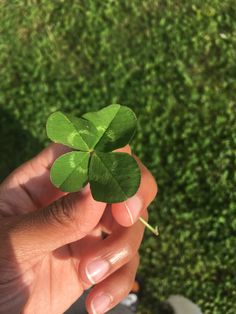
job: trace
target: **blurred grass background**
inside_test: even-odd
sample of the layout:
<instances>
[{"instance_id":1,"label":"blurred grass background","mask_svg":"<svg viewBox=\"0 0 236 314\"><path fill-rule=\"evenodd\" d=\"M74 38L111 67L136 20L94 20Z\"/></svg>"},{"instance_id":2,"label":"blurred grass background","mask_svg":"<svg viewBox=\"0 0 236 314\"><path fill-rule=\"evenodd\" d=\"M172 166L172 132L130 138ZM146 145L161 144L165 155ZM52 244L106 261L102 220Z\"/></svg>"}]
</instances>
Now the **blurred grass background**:
<instances>
[{"instance_id":1,"label":"blurred grass background","mask_svg":"<svg viewBox=\"0 0 236 314\"><path fill-rule=\"evenodd\" d=\"M150 222L159 226L161 236L157 239L147 232L141 251L142 256L140 270L145 280L145 294L142 304L141 313L155 313L155 305L159 299L163 300L171 294L183 294L199 304L205 314L236 314L236 193L235 189L236 177L235 168L236 146L236 62L236 10L235 1L207 0L203 1L163 0L102 1L96 0L79 1L20 0L1 0L0 5L0 173L1 180L15 167L32 156L47 144L45 122L49 114L58 109L79 114L114 103L130 106L137 113L139 120L139 129L133 142L133 149L153 173L159 183L159 196L150 209Z\"/></svg>"}]
</instances>

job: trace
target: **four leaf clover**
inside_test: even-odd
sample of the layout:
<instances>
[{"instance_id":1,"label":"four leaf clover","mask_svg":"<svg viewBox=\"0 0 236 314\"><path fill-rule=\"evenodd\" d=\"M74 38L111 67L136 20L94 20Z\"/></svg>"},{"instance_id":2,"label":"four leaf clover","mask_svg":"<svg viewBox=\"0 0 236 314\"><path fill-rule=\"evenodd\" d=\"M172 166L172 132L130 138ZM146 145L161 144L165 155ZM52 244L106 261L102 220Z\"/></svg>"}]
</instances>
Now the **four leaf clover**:
<instances>
[{"instance_id":1,"label":"four leaf clover","mask_svg":"<svg viewBox=\"0 0 236 314\"><path fill-rule=\"evenodd\" d=\"M106 107L96 112L86 113L80 118L58 111L49 116L46 127L48 137L54 142L63 144L71 148L72 151L63 155L57 159L52 166L50 176L52 183L61 190L67 192L73 192L78 191L89 182L92 195L95 200L109 203L123 202L135 194L140 184L140 169L135 159L127 153L117 152L112 151L122 147L130 142L135 132L137 124L137 119L133 111L128 107L114 104Z\"/></svg>"}]
</instances>

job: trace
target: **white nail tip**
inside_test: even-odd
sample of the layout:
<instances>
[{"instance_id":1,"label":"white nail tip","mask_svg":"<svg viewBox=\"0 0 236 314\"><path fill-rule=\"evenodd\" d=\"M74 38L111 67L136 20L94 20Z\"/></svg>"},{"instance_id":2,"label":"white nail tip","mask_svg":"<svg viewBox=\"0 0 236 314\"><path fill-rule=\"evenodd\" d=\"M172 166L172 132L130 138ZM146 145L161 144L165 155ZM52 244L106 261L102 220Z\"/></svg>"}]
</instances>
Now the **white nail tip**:
<instances>
[{"instance_id":1,"label":"white nail tip","mask_svg":"<svg viewBox=\"0 0 236 314\"><path fill-rule=\"evenodd\" d=\"M87 267L85 270L87 278L88 278L92 285L93 284L94 286L95 282L92 277L89 273L87 269Z\"/></svg>"},{"instance_id":2,"label":"white nail tip","mask_svg":"<svg viewBox=\"0 0 236 314\"><path fill-rule=\"evenodd\" d=\"M134 222L131 212L126 202L126 200L124 203L127 210L127 212L129 216L131 222L133 225Z\"/></svg>"}]
</instances>

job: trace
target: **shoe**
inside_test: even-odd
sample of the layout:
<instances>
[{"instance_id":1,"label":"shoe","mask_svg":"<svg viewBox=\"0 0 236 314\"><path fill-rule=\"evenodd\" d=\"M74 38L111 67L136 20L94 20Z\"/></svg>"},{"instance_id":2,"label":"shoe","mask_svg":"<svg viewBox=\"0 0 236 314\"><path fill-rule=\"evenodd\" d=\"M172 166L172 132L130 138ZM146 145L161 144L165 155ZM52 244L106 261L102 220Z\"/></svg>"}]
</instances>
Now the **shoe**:
<instances>
[{"instance_id":1,"label":"shoe","mask_svg":"<svg viewBox=\"0 0 236 314\"><path fill-rule=\"evenodd\" d=\"M164 302L159 302L157 314L202 314L202 312L199 307L190 300L180 295L172 295Z\"/></svg>"}]
</instances>

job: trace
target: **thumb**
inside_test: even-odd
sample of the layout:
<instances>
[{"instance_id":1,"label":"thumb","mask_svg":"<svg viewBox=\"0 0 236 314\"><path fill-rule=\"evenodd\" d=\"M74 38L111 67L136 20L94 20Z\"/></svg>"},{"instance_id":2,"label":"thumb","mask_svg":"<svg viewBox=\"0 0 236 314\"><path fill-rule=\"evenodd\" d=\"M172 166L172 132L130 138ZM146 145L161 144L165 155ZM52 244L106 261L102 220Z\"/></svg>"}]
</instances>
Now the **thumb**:
<instances>
[{"instance_id":1,"label":"thumb","mask_svg":"<svg viewBox=\"0 0 236 314\"><path fill-rule=\"evenodd\" d=\"M8 229L8 237L16 258L25 259L46 253L50 252L62 246L80 239L89 233L98 223L102 216L107 204L93 200L89 187L83 190L85 191L69 194L63 197L44 209L40 210L20 216L12 221L11 225Z\"/></svg>"}]
</instances>

